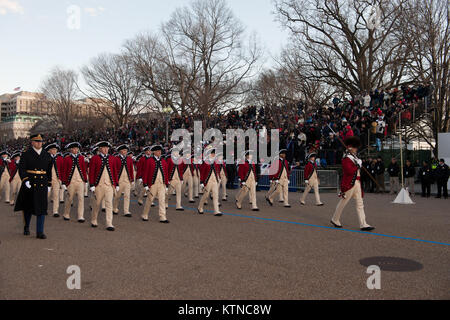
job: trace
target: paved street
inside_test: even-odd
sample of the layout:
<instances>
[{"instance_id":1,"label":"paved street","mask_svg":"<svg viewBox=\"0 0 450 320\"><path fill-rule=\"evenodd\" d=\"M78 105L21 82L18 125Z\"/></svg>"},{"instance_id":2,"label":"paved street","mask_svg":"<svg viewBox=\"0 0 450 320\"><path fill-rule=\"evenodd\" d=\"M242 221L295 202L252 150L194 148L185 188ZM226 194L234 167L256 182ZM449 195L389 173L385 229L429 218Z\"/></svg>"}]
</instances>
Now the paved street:
<instances>
[{"instance_id":1,"label":"paved street","mask_svg":"<svg viewBox=\"0 0 450 320\"><path fill-rule=\"evenodd\" d=\"M251 212L247 203L241 212L234 207L234 192L230 192L230 201L223 203L224 216L220 218L207 214L200 216L193 209L178 213L171 207L167 215L172 224L164 225L158 223L156 207L152 209L150 222L145 223L140 220L141 209L133 198L132 210L134 218L114 217L116 232L110 233L104 229L104 214L100 214L100 229L91 229L89 208L86 202L87 223L65 222L60 218L47 217L46 228L47 240L36 240L35 235L35 218L32 223L32 237L24 238L21 215L12 213L12 208L2 203L0 209L0 299L450 299L450 235L449 201L443 200L415 198L417 204L413 206L391 205L392 197L385 195L367 195L365 201L368 222L377 227L374 234L355 232L360 230L352 201L341 219L346 230L329 229L329 222L338 200L334 193L323 194L324 207L313 207L313 194L308 197L308 207L299 207L299 193L290 193L292 209L284 209L278 202L270 209L265 202L263 192L257 193L261 212ZM369 275L360 260L372 257L392 257L414 260L419 270L406 272L381 271L381 290L368 290L366 284ZM78 265L81 269L82 289L72 291L67 289L67 266ZM195 207L185 202L186 209ZM71 217L76 215L74 206Z\"/></svg>"}]
</instances>

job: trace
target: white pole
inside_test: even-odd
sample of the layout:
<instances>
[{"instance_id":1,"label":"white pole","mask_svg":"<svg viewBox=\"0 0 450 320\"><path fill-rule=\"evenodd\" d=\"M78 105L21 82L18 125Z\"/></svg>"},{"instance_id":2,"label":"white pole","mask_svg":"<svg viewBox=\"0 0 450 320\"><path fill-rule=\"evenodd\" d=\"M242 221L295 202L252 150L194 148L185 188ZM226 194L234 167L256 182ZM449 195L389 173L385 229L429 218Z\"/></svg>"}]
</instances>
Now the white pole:
<instances>
[{"instance_id":1,"label":"white pole","mask_svg":"<svg viewBox=\"0 0 450 320\"><path fill-rule=\"evenodd\" d=\"M401 119L402 111L400 111L399 118L399 125L400 129L399 134L400 152L401 164L401 177L402 189L404 189L404 181L403 164L403 151L402 136L402 132Z\"/></svg>"}]
</instances>

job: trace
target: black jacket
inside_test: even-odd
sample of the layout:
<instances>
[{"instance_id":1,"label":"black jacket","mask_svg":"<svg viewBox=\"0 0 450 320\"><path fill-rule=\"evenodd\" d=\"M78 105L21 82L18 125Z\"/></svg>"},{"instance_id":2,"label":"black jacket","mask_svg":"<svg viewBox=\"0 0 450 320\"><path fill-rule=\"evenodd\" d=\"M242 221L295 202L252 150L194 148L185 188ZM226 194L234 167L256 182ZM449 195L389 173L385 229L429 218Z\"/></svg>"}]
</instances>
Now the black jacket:
<instances>
[{"instance_id":1,"label":"black jacket","mask_svg":"<svg viewBox=\"0 0 450 320\"><path fill-rule=\"evenodd\" d=\"M422 184L423 183L427 184L429 183L433 183L433 171L431 167L429 166L424 166L420 168L419 173L419 178Z\"/></svg>"},{"instance_id":2,"label":"black jacket","mask_svg":"<svg viewBox=\"0 0 450 320\"><path fill-rule=\"evenodd\" d=\"M400 169L397 163L394 164L392 163L391 162L388 168L388 172L390 177L398 177L399 175Z\"/></svg>"},{"instance_id":3,"label":"black jacket","mask_svg":"<svg viewBox=\"0 0 450 320\"><path fill-rule=\"evenodd\" d=\"M48 189L51 185L52 177L52 160L50 155L43 149L40 155L32 148L31 148L23 154L19 163L19 174L22 181L22 185L19 193L15 207L15 211L23 211L38 216L47 215L47 210L48 204L47 200L48 196ZM25 185L28 180L32 186L29 190Z\"/></svg>"},{"instance_id":4,"label":"black jacket","mask_svg":"<svg viewBox=\"0 0 450 320\"><path fill-rule=\"evenodd\" d=\"M413 178L415 177L416 171L415 167L411 166L406 166L403 168L404 174L404 178Z\"/></svg>"},{"instance_id":5,"label":"black jacket","mask_svg":"<svg viewBox=\"0 0 450 320\"><path fill-rule=\"evenodd\" d=\"M448 181L449 177L449 169L448 165L444 164L443 166L439 165L438 166L435 170L434 173L436 180L444 183Z\"/></svg>"}]
</instances>

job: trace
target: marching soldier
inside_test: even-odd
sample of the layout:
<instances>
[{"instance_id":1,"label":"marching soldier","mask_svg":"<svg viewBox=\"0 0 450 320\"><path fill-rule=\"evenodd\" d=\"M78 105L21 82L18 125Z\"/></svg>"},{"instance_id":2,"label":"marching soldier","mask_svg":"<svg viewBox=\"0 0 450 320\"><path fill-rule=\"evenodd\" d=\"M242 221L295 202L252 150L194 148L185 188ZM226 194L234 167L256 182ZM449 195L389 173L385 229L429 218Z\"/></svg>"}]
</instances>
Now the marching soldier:
<instances>
[{"instance_id":1,"label":"marching soldier","mask_svg":"<svg viewBox=\"0 0 450 320\"><path fill-rule=\"evenodd\" d=\"M340 219L343 211L345 207L352 198L354 198L356 202L356 208L360 225L361 231L373 231L375 228L367 224L365 216L363 198L364 193L361 186L361 175L360 171L362 164L362 160L357 157L356 155L361 142L358 137L351 137L345 140L345 145L347 146L347 150L342 161L343 176L341 184L341 190L340 197L342 198L337 206L335 213L331 221L332 225L336 228L343 228Z\"/></svg>"},{"instance_id":2,"label":"marching soldier","mask_svg":"<svg viewBox=\"0 0 450 320\"><path fill-rule=\"evenodd\" d=\"M305 201L307 196L312 189L314 189L315 197L317 206L324 206L320 199L319 188L320 181L317 172L316 155L317 154L313 153L308 156L308 163L306 164L304 174L306 187L301 199L301 205L306 205Z\"/></svg>"},{"instance_id":3,"label":"marching soldier","mask_svg":"<svg viewBox=\"0 0 450 320\"><path fill-rule=\"evenodd\" d=\"M215 152L215 148L205 152L205 158L200 168L200 185L204 192L199 204L198 211L199 214L204 214L204 206L207 200L210 193L212 193L214 212L214 216L219 217L223 215L219 210L218 192L220 181L220 167L215 160L216 157Z\"/></svg>"},{"instance_id":4,"label":"marching soldier","mask_svg":"<svg viewBox=\"0 0 450 320\"><path fill-rule=\"evenodd\" d=\"M256 164L255 164L250 150L245 153L245 162L238 165L238 174L240 182L241 189L236 198L236 205L239 210L243 209L242 208L242 202L247 194L249 193L249 198L252 205L252 211L259 211L256 200L256 187L258 183L258 178Z\"/></svg>"},{"instance_id":5,"label":"marching soldier","mask_svg":"<svg viewBox=\"0 0 450 320\"><path fill-rule=\"evenodd\" d=\"M200 188L201 190L200 181L201 171L200 173L201 164L199 163L195 163L195 155L192 155L191 158L193 173L193 178L192 176L193 182L193 190L194 198L199 200Z\"/></svg>"},{"instance_id":6,"label":"marching soldier","mask_svg":"<svg viewBox=\"0 0 450 320\"><path fill-rule=\"evenodd\" d=\"M64 191L67 191L68 196L65 202L65 208L63 217L65 221L70 221L70 212L74 197L77 196L78 200L78 223L85 223L84 212L84 192L85 184L88 180L87 175L87 165L84 156L80 155L79 153L81 146L78 142L74 142L67 145L66 148L70 150L70 155L64 158L62 180L63 184L62 186Z\"/></svg>"},{"instance_id":7,"label":"marching soldier","mask_svg":"<svg viewBox=\"0 0 450 320\"><path fill-rule=\"evenodd\" d=\"M92 228L98 228L98 214L102 201L105 200L106 221L107 231L115 231L115 227L113 225L113 201L114 193L119 191L117 160L113 156L109 155L109 150L111 146L109 142L101 142L97 144L100 153L92 158L90 162L89 175L90 190L93 192L95 200L94 207L92 213L92 219L91 224Z\"/></svg>"},{"instance_id":8,"label":"marching soldier","mask_svg":"<svg viewBox=\"0 0 450 320\"><path fill-rule=\"evenodd\" d=\"M46 239L44 232L44 225L48 207L48 192L50 191L52 179L52 161L50 155L42 149L43 139L39 133L30 137L32 147L22 155L19 165L19 174L22 181L22 185L18 195L14 211L23 211L25 224L24 229L24 236L30 235L30 223L33 215L37 217L37 222L36 227L38 239Z\"/></svg>"},{"instance_id":9,"label":"marching soldier","mask_svg":"<svg viewBox=\"0 0 450 320\"><path fill-rule=\"evenodd\" d=\"M62 190L62 173L64 160L62 156L58 152L60 148L58 144L54 143L48 145L45 149L50 155L52 160L52 186L51 190L49 194L51 199L53 203L53 217L57 218L60 216L59 211L60 202L63 203L64 201L64 190Z\"/></svg>"},{"instance_id":10,"label":"marching soldier","mask_svg":"<svg viewBox=\"0 0 450 320\"><path fill-rule=\"evenodd\" d=\"M198 192L198 185L194 187L194 173L195 169L194 167L193 160L190 153L186 153L188 154L183 155L184 168L185 168L183 176L183 190L184 194L188 197L190 203L195 203L194 198L194 188L196 187Z\"/></svg>"},{"instance_id":11,"label":"marching soldier","mask_svg":"<svg viewBox=\"0 0 450 320\"><path fill-rule=\"evenodd\" d=\"M174 190L176 194L176 211L184 211L184 208L182 207L181 198L183 180L185 168L185 165L183 161L180 157L178 150L173 150L171 156L168 156L166 161L167 161L169 177L169 183L168 196ZM169 198L167 195L166 202L166 206L167 208Z\"/></svg>"},{"instance_id":12,"label":"marching soldier","mask_svg":"<svg viewBox=\"0 0 450 320\"><path fill-rule=\"evenodd\" d=\"M146 174L145 170L148 168L148 163L150 160L152 156L152 150L151 152L152 147L149 146L143 149L144 154L139 160L137 164L137 173L136 178L138 182L139 187L138 192L138 203L140 207L144 204L144 200L143 200L146 193L145 187L143 183L143 179Z\"/></svg>"},{"instance_id":13,"label":"marching soldier","mask_svg":"<svg viewBox=\"0 0 450 320\"><path fill-rule=\"evenodd\" d=\"M5 198L5 203L9 204L10 202L10 183L9 183L11 176L10 177L9 167L9 163L11 162L9 153L5 151L4 150L1 154L0 165L0 200L4 194Z\"/></svg>"},{"instance_id":14,"label":"marching soldier","mask_svg":"<svg viewBox=\"0 0 450 320\"><path fill-rule=\"evenodd\" d=\"M149 221L149 214L152 202L153 202L154 198L158 198L160 223L168 224L169 222L166 216L166 203L165 199L168 188L169 182L168 178L169 174L167 162L161 157L162 151L163 149L161 145L151 147L153 155L145 164L143 180L145 191L149 193L144 208L142 216L142 220L146 222Z\"/></svg>"},{"instance_id":15,"label":"marching soldier","mask_svg":"<svg viewBox=\"0 0 450 320\"><path fill-rule=\"evenodd\" d=\"M270 175L271 185L270 189L266 197L266 201L268 202L270 206L273 206L273 199L278 193L282 193L284 202L284 208L291 208L288 197L289 193L289 181L291 170L287 160L286 159L287 150L281 150L279 153L279 158L276 163L275 168L278 170L276 174ZM272 169L274 165L273 163Z\"/></svg>"},{"instance_id":16,"label":"marching soldier","mask_svg":"<svg viewBox=\"0 0 450 320\"><path fill-rule=\"evenodd\" d=\"M227 185L228 179L227 175L226 164L224 163L223 154L219 154L217 157L217 161L220 168L220 172L219 175L221 183L220 182L219 189L219 198L220 196L220 189L222 189L222 193L223 193L222 197L222 201L227 201Z\"/></svg>"},{"instance_id":17,"label":"marching soldier","mask_svg":"<svg viewBox=\"0 0 450 320\"><path fill-rule=\"evenodd\" d=\"M124 216L129 218L133 217L129 210L130 204L131 190L134 184L134 173L133 160L128 154L129 147L124 144L117 148L119 155L115 158L117 159L118 173L119 184L120 188L119 191L114 198L114 208L113 213L118 216L119 212L119 203L121 195L124 194Z\"/></svg>"},{"instance_id":18,"label":"marching soldier","mask_svg":"<svg viewBox=\"0 0 450 320\"><path fill-rule=\"evenodd\" d=\"M10 198L10 203L12 206L15 204L15 200L18 193L20 189L21 183L21 179L19 174L18 171L19 161L20 163L21 152L19 151L17 152L16 152L11 156L12 160L9 164L9 172L11 173L10 184L11 195Z\"/></svg>"}]
</instances>

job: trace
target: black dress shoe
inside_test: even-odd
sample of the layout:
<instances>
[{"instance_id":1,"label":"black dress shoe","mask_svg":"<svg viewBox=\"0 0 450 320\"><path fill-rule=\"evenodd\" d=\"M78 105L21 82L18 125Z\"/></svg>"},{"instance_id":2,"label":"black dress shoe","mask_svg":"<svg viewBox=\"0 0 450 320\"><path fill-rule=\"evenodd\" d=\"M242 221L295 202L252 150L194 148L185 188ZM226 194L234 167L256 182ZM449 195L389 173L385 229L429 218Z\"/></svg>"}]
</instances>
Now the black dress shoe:
<instances>
[{"instance_id":1,"label":"black dress shoe","mask_svg":"<svg viewBox=\"0 0 450 320\"><path fill-rule=\"evenodd\" d=\"M259 208L254 208L256 209L252 209L252 211L257 212L261 211L260 210Z\"/></svg>"},{"instance_id":2,"label":"black dress shoe","mask_svg":"<svg viewBox=\"0 0 450 320\"><path fill-rule=\"evenodd\" d=\"M139 202L138 203L139 206L143 206L143 203Z\"/></svg>"},{"instance_id":3,"label":"black dress shoe","mask_svg":"<svg viewBox=\"0 0 450 320\"><path fill-rule=\"evenodd\" d=\"M204 213L205 212L200 212L199 208L198 210L198 214L203 215Z\"/></svg>"},{"instance_id":4,"label":"black dress shoe","mask_svg":"<svg viewBox=\"0 0 450 320\"><path fill-rule=\"evenodd\" d=\"M116 230L115 229L114 227L109 227L105 230L112 232Z\"/></svg>"},{"instance_id":5,"label":"black dress shoe","mask_svg":"<svg viewBox=\"0 0 450 320\"><path fill-rule=\"evenodd\" d=\"M106 212L106 209L102 209L102 212Z\"/></svg>"},{"instance_id":6,"label":"black dress shoe","mask_svg":"<svg viewBox=\"0 0 450 320\"><path fill-rule=\"evenodd\" d=\"M157 205L154 204L152 204L151 207L153 208Z\"/></svg>"},{"instance_id":7,"label":"black dress shoe","mask_svg":"<svg viewBox=\"0 0 450 320\"><path fill-rule=\"evenodd\" d=\"M119 213L117 212L113 212L113 215L117 216Z\"/></svg>"},{"instance_id":8,"label":"black dress shoe","mask_svg":"<svg viewBox=\"0 0 450 320\"><path fill-rule=\"evenodd\" d=\"M60 201L60 204L64 204L64 201Z\"/></svg>"},{"instance_id":9,"label":"black dress shoe","mask_svg":"<svg viewBox=\"0 0 450 320\"><path fill-rule=\"evenodd\" d=\"M375 230L375 227L369 227L365 228L361 228L361 231L368 232Z\"/></svg>"},{"instance_id":10,"label":"black dress shoe","mask_svg":"<svg viewBox=\"0 0 450 320\"><path fill-rule=\"evenodd\" d=\"M150 220L148 219L142 218L143 223L144 222L148 222Z\"/></svg>"},{"instance_id":11,"label":"black dress shoe","mask_svg":"<svg viewBox=\"0 0 450 320\"><path fill-rule=\"evenodd\" d=\"M125 214L124 217L131 218L132 218L132 214L130 212L129 214Z\"/></svg>"},{"instance_id":12,"label":"black dress shoe","mask_svg":"<svg viewBox=\"0 0 450 320\"><path fill-rule=\"evenodd\" d=\"M164 224L168 224L171 222L167 220L163 221L160 221L160 223Z\"/></svg>"},{"instance_id":13,"label":"black dress shoe","mask_svg":"<svg viewBox=\"0 0 450 320\"><path fill-rule=\"evenodd\" d=\"M98 228L98 226L93 224L91 224L91 227L94 228Z\"/></svg>"},{"instance_id":14,"label":"black dress shoe","mask_svg":"<svg viewBox=\"0 0 450 320\"><path fill-rule=\"evenodd\" d=\"M221 217L224 215L222 213L218 213L218 214L213 215L216 217Z\"/></svg>"},{"instance_id":15,"label":"black dress shoe","mask_svg":"<svg viewBox=\"0 0 450 320\"><path fill-rule=\"evenodd\" d=\"M332 221L330 221L332 225L336 228L340 229L344 227L342 226L340 226L336 224Z\"/></svg>"},{"instance_id":16,"label":"black dress shoe","mask_svg":"<svg viewBox=\"0 0 450 320\"><path fill-rule=\"evenodd\" d=\"M36 238L39 239L43 239L43 240L47 239L47 236L45 234L41 233L39 234L37 234Z\"/></svg>"},{"instance_id":17,"label":"black dress shoe","mask_svg":"<svg viewBox=\"0 0 450 320\"><path fill-rule=\"evenodd\" d=\"M189 201L189 203L194 204L196 202L192 200L193 201Z\"/></svg>"},{"instance_id":18,"label":"black dress shoe","mask_svg":"<svg viewBox=\"0 0 450 320\"><path fill-rule=\"evenodd\" d=\"M185 211L185 209L183 208L177 208L176 211Z\"/></svg>"},{"instance_id":19,"label":"black dress shoe","mask_svg":"<svg viewBox=\"0 0 450 320\"><path fill-rule=\"evenodd\" d=\"M86 220L80 219L79 218L78 223L82 224L86 222L84 221Z\"/></svg>"},{"instance_id":20,"label":"black dress shoe","mask_svg":"<svg viewBox=\"0 0 450 320\"><path fill-rule=\"evenodd\" d=\"M284 206L284 208L291 208L291 206L289 204L288 206Z\"/></svg>"},{"instance_id":21,"label":"black dress shoe","mask_svg":"<svg viewBox=\"0 0 450 320\"><path fill-rule=\"evenodd\" d=\"M321 204L317 204L317 206L322 207L320 206L324 206L324 205L322 202Z\"/></svg>"},{"instance_id":22,"label":"black dress shoe","mask_svg":"<svg viewBox=\"0 0 450 320\"><path fill-rule=\"evenodd\" d=\"M273 206L273 204L267 197L265 198L269 205L272 206Z\"/></svg>"},{"instance_id":23,"label":"black dress shoe","mask_svg":"<svg viewBox=\"0 0 450 320\"><path fill-rule=\"evenodd\" d=\"M52 216L55 218L59 218L61 216L57 213L56 213Z\"/></svg>"},{"instance_id":24,"label":"black dress shoe","mask_svg":"<svg viewBox=\"0 0 450 320\"><path fill-rule=\"evenodd\" d=\"M30 232L28 228L24 228L24 236L29 236L30 234Z\"/></svg>"},{"instance_id":25,"label":"black dress shoe","mask_svg":"<svg viewBox=\"0 0 450 320\"><path fill-rule=\"evenodd\" d=\"M70 221L70 219L68 218L64 218L66 217L62 218L65 220L63 221Z\"/></svg>"}]
</instances>

